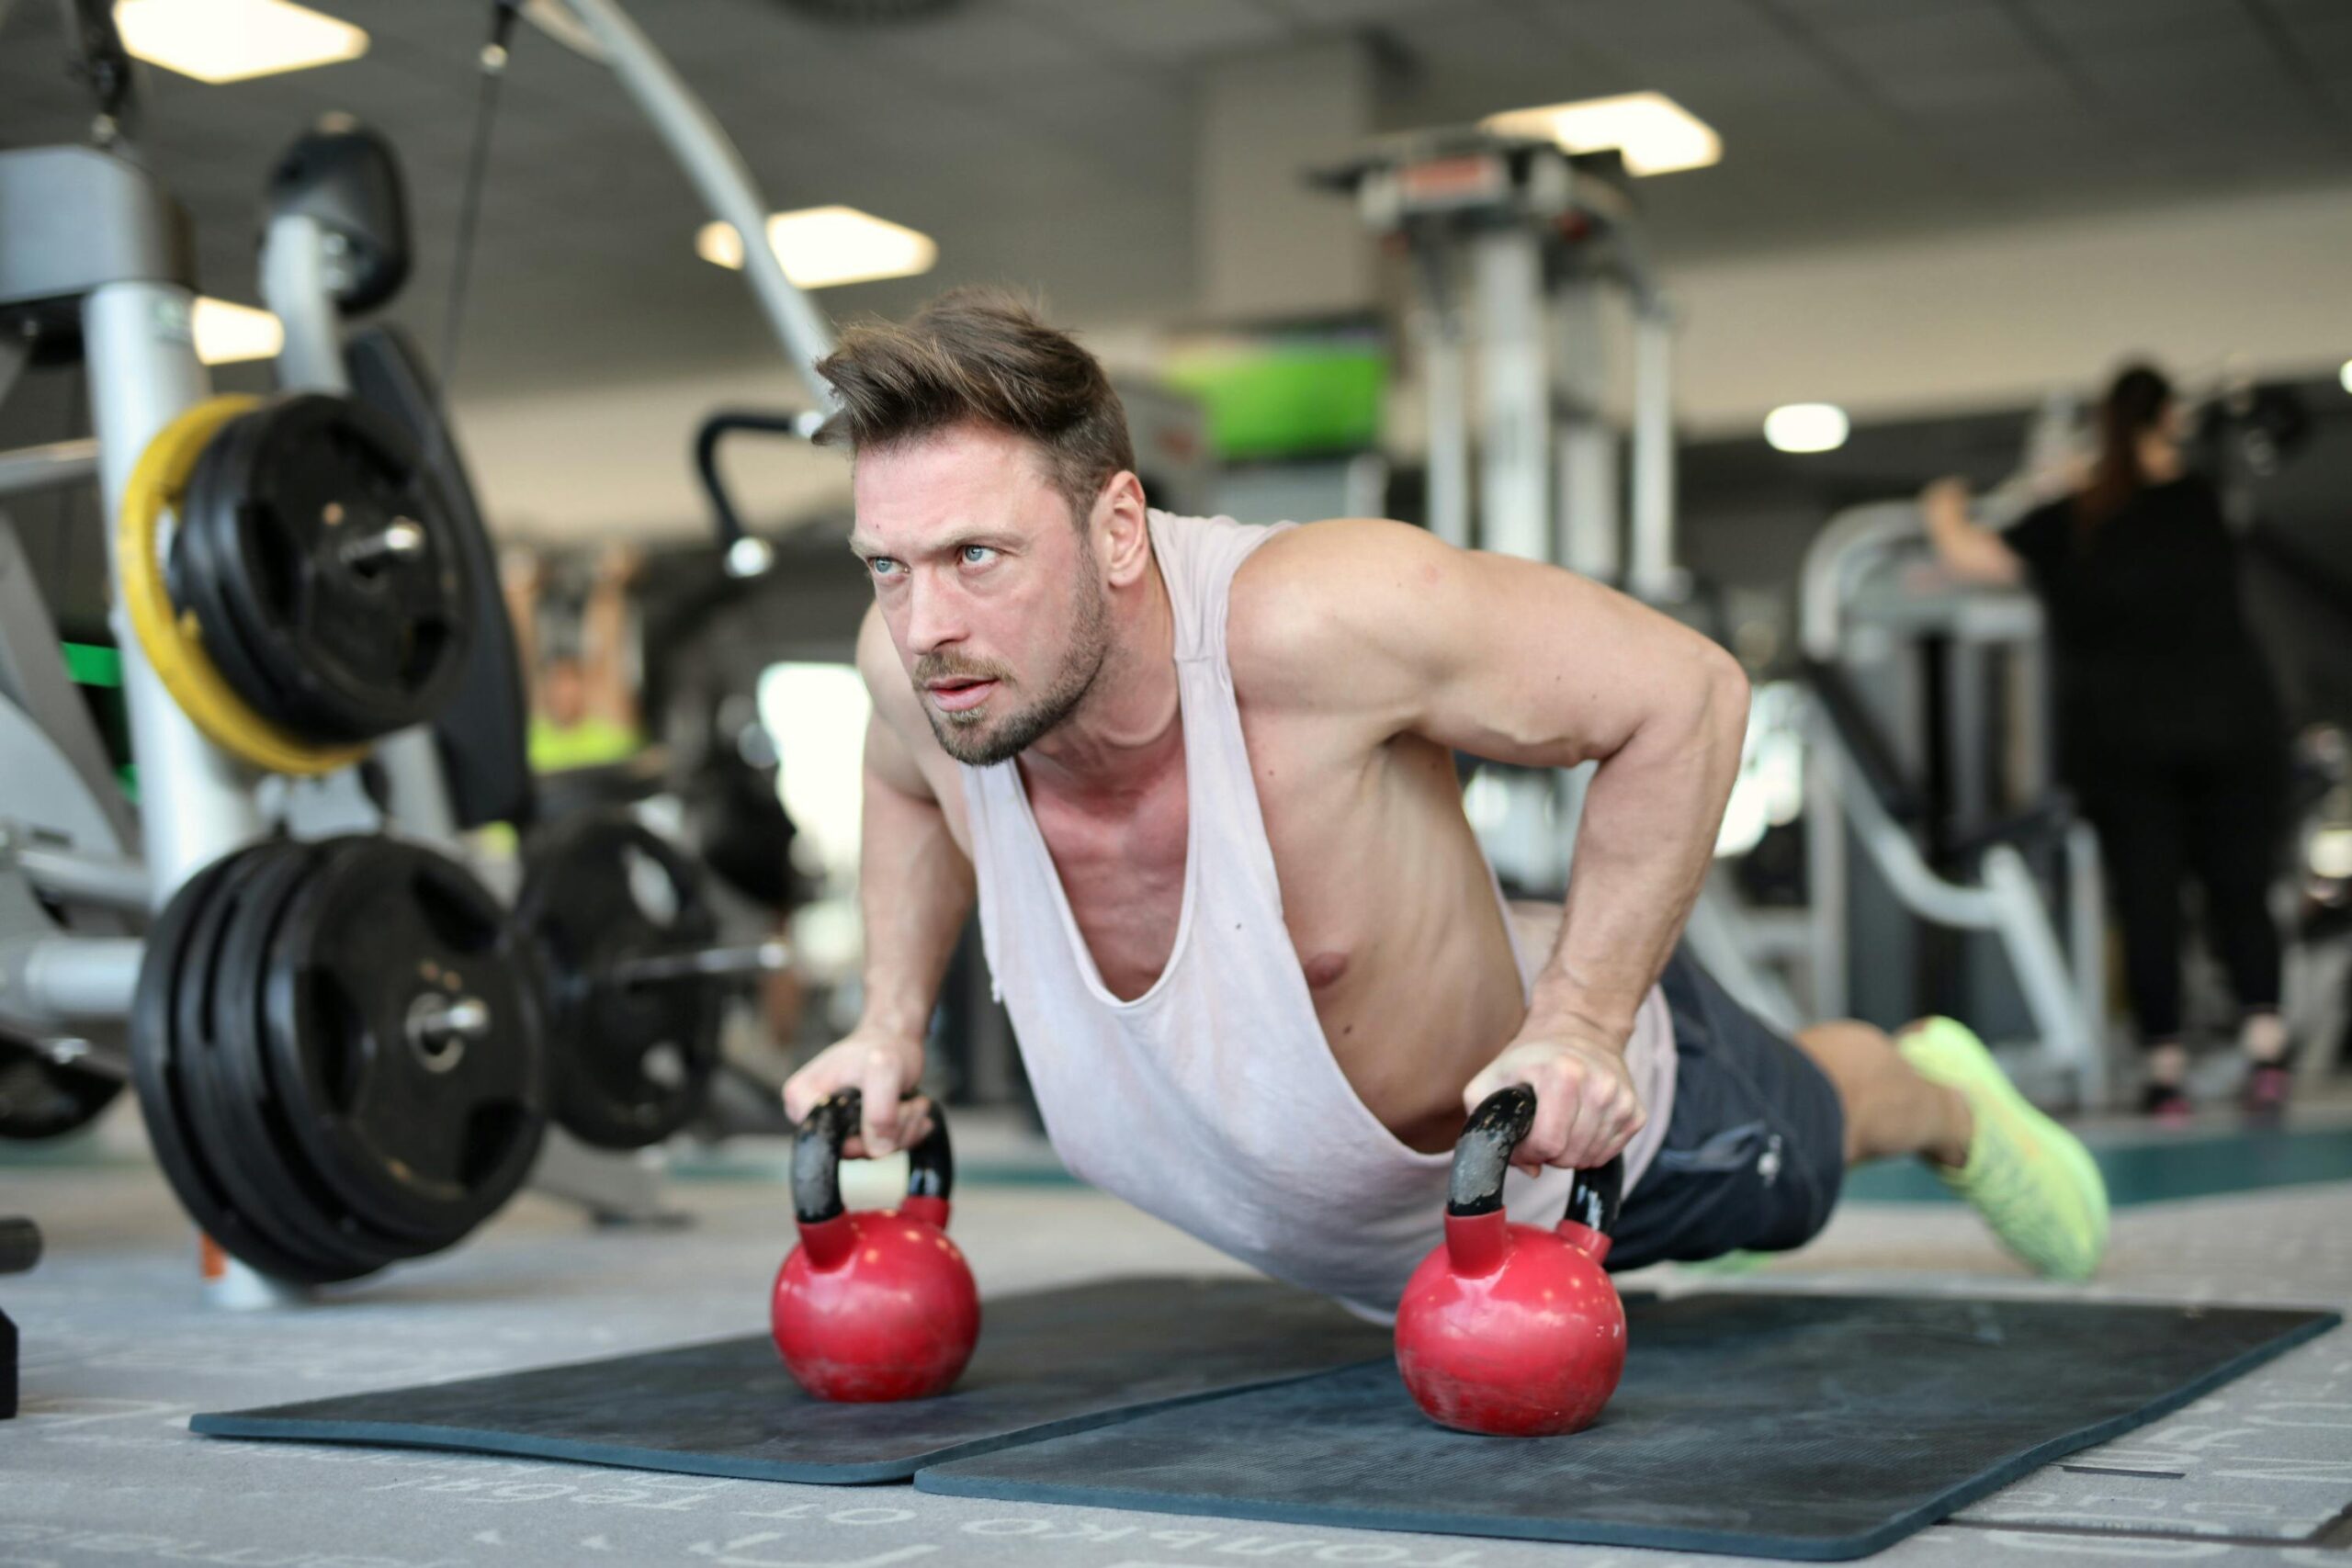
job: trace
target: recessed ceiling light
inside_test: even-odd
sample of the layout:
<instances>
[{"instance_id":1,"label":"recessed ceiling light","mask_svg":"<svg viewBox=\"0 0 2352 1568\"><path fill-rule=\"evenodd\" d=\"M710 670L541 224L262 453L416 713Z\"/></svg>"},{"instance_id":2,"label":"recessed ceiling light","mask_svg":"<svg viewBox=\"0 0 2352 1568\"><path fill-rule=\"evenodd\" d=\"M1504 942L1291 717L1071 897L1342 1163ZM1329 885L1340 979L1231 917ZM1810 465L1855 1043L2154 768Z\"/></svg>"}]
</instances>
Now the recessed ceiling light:
<instances>
[{"instance_id":1,"label":"recessed ceiling light","mask_svg":"<svg viewBox=\"0 0 2352 1568\"><path fill-rule=\"evenodd\" d=\"M1481 127L1495 134L1553 141L1571 153L1619 150L1628 171L1634 175L1651 175L1713 165L1722 158L1722 141L1714 130L1665 95L1654 91L1629 94L1509 111L1487 117Z\"/></svg>"},{"instance_id":2,"label":"recessed ceiling light","mask_svg":"<svg viewBox=\"0 0 2352 1568\"><path fill-rule=\"evenodd\" d=\"M119 0L114 16L126 51L136 58L206 83L220 84L353 60L366 52L369 37L363 29L284 0Z\"/></svg>"},{"instance_id":3,"label":"recessed ceiling light","mask_svg":"<svg viewBox=\"0 0 2352 1568\"><path fill-rule=\"evenodd\" d=\"M1767 443L1778 450L1790 453L1817 453L1835 449L1844 444L1849 432L1849 421L1844 411L1836 405L1822 403L1797 403L1778 407L1769 413L1763 424Z\"/></svg>"},{"instance_id":4,"label":"recessed ceiling light","mask_svg":"<svg viewBox=\"0 0 2352 1568\"><path fill-rule=\"evenodd\" d=\"M216 365L275 357L283 347L284 334L281 321L269 311L201 296L194 301L191 315L192 331L198 355L202 364Z\"/></svg>"},{"instance_id":5,"label":"recessed ceiling light","mask_svg":"<svg viewBox=\"0 0 2352 1568\"><path fill-rule=\"evenodd\" d=\"M922 274L935 264L938 246L930 236L849 207L837 205L772 214L767 222L768 242L790 282L805 289ZM741 240L732 224L713 220L697 231L696 254L719 265L740 270L744 259Z\"/></svg>"},{"instance_id":6,"label":"recessed ceiling light","mask_svg":"<svg viewBox=\"0 0 2352 1568\"><path fill-rule=\"evenodd\" d=\"M2339 369L2339 383L2347 393L2352 393L2352 360L2347 360Z\"/></svg>"}]
</instances>

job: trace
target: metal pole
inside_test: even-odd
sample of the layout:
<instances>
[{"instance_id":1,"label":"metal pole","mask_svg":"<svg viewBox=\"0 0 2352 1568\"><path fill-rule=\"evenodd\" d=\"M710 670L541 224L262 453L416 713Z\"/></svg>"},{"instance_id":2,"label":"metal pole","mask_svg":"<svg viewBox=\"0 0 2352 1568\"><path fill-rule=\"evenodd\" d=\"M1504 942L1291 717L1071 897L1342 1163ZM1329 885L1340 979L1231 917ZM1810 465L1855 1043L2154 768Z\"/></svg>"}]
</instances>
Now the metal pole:
<instances>
[{"instance_id":1,"label":"metal pole","mask_svg":"<svg viewBox=\"0 0 2352 1568\"><path fill-rule=\"evenodd\" d=\"M767 210L739 152L712 115L614 0L560 0L561 4L594 38L612 70L662 137L714 216L734 227L742 241L743 272L789 359L820 406L833 405L831 386L814 372L815 363L832 350L831 330L806 297L786 276L767 239Z\"/></svg>"},{"instance_id":2,"label":"metal pole","mask_svg":"<svg viewBox=\"0 0 2352 1568\"><path fill-rule=\"evenodd\" d=\"M92 437L0 451L0 498L88 482L97 474L98 443Z\"/></svg>"},{"instance_id":3,"label":"metal pole","mask_svg":"<svg viewBox=\"0 0 2352 1568\"><path fill-rule=\"evenodd\" d=\"M52 936L0 949L0 991L7 995L9 1013L22 1019L119 1021L128 1018L145 942L140 938Z\"/></svg>"},{"instance_id":4,"label":"metal pole","mask_svg":"<svg viewBox=\"0 0 2352 1568\"><path fill-rule=\"evenodd\" d=\"M1419 312L1426 396L1428 525L1438 537L1463 548L1474 545L1470 516L1468 455L1468 414L1464 379L1464 349L1458 318L1442 304L1433 302Z\"/></svg>"},{"instance_id":5,"label":"metal pole","mask_svg":"<svg viewBox=\"0 0 2352 1568\"><path fill-rule=\"evenodd\" d=\"M2107 1100L2106 915L2101 855L2096 830L2086 822L2076 821L2068 826L2064 840L2069 947L2075 1005L2081 1014L2090 1046L2079 1091L2086 1109L2103 1109Z\"/></svg>"},{"instance_id":6,"label":"metal pole","mask_svg":"<svg viewBox=\"0 0 2352 1568\"><path fill-rule=\"evenodd\" d=\"M599 978L610 987L629 987L681 981L711 981L745 978L779 972L790 964L790 949L784 942L773 940L755 944L651 954L618 963Z\"/></svg>"},{"instance_id":7,"label":"metal pole","mask_svg":"<svg viewBox=\"0 0 2352 1568\"><path fill-rule=\"evenodd\" d=\"M1849 1012L1848 848L1840 793L1843 786L1839 768L1827 752L1838 742L1828 714L1811 699L1806 735L1804 808L1811 939L1806 947L1812 1016L1818 1020L1841 1018Z\"/></svg>"},{"instance_id":8,"label":"metal pole","mask_svg":"<svg viewBox=\"0 0 2352 1568\"><path fill-rule=\"evenodd\" d=\"M143 916L149 908L149 874L143 863L15 840L0 828L0 855L10 859L32 886L63 903L87 905Z\"/></svg>"},{"instance_id":9,"label":"metal pole","mask_svg":"<svg viewBox=\"0 0 2352 1568\"><path fill-rule=\"evenodd\" d=\"M330 291L325 247L333 237L311 216L296 214L276 218L267 227L262 247L260 285L265 302L284 326L284 341L277 359L279 388L288 391L306 389L342 394L350 390L343 357L340 319Z\"/></svg>"},{"instance_id":10,"label":"metal pole","mask_svg":"<svg viewBox=\"0 0 2352 1568\"><path fill-rule=\"evenodd\" d=\"M1662 303L1652 301L1636 311L1634 328L1634 386L1631 499L1632 519L1631 562L1628 585L1634 596L1655 603L1679 597L1682 590L1676 560L1676 509L1672 396L1673 320Z\"/></svg>"},{"instance_id":11,"label":"metal pole","mask_svg":"<svg viewBox=\"0 0 2352 1568\"><path fill-rule=\"evenodd\" d=\"M1609 378L1600 288L1596 279L1583 276L1560 288L1552 302L1553 325L1559 343L1552 373L1560 414L1556 494L1559 516L1553 531L1557 553L1552 558L1578 574L1613 582L1623 567L1617 437L1609 423L1606 406Z\"/></svg>"},{"instance_id":12,"label":"metal pole","mask_svg":"<svg viewBox=\"0 0 2352 1568\"><path fill-rule=\"evenodd\" d=\"M2103 1078L2102 1045L2080 1009L2076 976L2070 971L2039 886L2020 854L2011 846L2000 843L1984 852L1980 870L1988 894L1997 902L1998 915L1994 923L2041 1034L2040 1048L2043 1057L2072 1081L2089 1105Z\"/></svg>"},{"instance_id":13,"label":"metal pole","mask_svg":"<svg viewBox=\"0 0 2352 1568\"><path fill-rule=\"evenodd\" d=\"M169 779L168 786L141 790L140 811L153 903L159 907L190 873L262 831L249 771L209 742L177 705L150 667L122 607L119 562L113 559L113 528L107 529L114 610L110 617L119 649L134 756L142 779ZM188 290L170 283L124 282L103 286L85 298L83 315L94 427L99 443L101 491L107 517L119 516L132 468L156 432L208 392L207 378L194 350Z\"/></svg>"},{"instance_id":14,"label":"metal pole","mask_svg":"<svg viewBox=\"0 0 2352 1568\"><path fill-rule=\"evenodd\" d=\"M1479 313L1481 547L1540 562L1553 558L1549 501L1551 409L1540 308L1540 252L1533 233L1515 228L1482 232L1474 243L1474 267Z\"/></svg>"}]
</instances>

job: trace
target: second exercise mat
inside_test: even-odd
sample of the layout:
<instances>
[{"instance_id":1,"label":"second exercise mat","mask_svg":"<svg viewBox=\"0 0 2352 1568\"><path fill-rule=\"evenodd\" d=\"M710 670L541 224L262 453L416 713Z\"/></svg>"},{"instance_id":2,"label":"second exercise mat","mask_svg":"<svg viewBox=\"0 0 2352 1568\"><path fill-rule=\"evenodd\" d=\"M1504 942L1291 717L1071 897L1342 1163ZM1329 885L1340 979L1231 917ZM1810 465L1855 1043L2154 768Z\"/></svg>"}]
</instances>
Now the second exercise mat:
<instances>
[{"instance_id":1,"label":"second exercise mat","mask_svg":"<svg viewBox=\"0 0 2352 1568\"><path fill-rule=\"evenodd\" d=\"M2341 1321L2329 1312L2120 1305L2098 1303L1723 1293L1630 1302L1626 1374L1597 1427L1549 1438L1486 1438L1439 1428L1414 1406L1391 1364L1364 1365L920 1472L918 1490L957 1495L1289 1523L1823 1560L1876 1551L2056 1457L2111 1438L2168 1412Z\"/></svg>"},{"instance_id":2,"label":"second exercise mat","mask_svg":"<svg viewBox=\"0 0 2352 1568\"><path fill-rule=\"evenodd\" d=\"M1254 1280L1144 1277L987 1301L980 1345L956 1388L946 1396L893 1404L831 1404L809 1398L791 1381L765 1334L599 1360L192 1418L191 1429L209 1436L430 1448L748 1479L840 1483L906 1480L923 1463L978 1454L1179 1403L1308 1375L1389 1353L1388 1334L1302 1292Z\"/></svg>"}]
</instances>

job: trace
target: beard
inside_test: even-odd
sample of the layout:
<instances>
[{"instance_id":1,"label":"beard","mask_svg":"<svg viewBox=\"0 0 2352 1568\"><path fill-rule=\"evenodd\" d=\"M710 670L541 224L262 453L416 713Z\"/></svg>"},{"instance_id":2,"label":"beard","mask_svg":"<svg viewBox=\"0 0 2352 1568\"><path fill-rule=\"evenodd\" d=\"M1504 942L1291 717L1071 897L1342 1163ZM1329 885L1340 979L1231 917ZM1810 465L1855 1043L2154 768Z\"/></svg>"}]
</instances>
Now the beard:
<instances>
[{"instance_id":1,"label":"beard","mask_svg":"<svg viewBox=\"0 0 2352 1568\"><path fill-rule=\"evenodd\" d=\"M1036 700L1005 713L991 712L995 699L967 712L944 713L924 700L923 710L943 750L957 762L975 767L990 766L1016 756L1065 722L1088 695L1107 660L1111 640L1107 597L1089 558L1080 565L1079 618L1064 658ZM919 660L914 678L920 695L930 682L959 678L999 682L999 696L1013 686L1003 667L931 656Z\"/></svg>"}]
</instances>

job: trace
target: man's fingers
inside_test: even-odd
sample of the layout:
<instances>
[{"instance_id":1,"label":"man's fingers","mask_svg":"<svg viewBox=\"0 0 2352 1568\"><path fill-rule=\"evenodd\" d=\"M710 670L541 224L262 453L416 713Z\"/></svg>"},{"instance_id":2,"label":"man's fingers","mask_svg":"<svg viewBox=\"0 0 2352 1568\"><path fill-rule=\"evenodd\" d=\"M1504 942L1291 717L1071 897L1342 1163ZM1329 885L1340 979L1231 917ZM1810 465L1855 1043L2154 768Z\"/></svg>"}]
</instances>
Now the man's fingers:
<instances>
[{"instance_id":1,"label":"man's fingers","mask_svg":"<svg viewBox=\"0 0 2352 1568\"><path fill-rule=\"evenodd\" d=\"M1564 1163L1584 1170L1595 1168L1620 1153L1633 1138L1645 1119L1622 1086L1609 1085L1603 1104L1579 1125L1580 1138L1574 1142Z\"/></svg>"},{"instance_id":2,"label":"man's fingers","mask_svg":"<svg viewBox=\"0 0 2352 1568\"><path fill-rule=\"evenodd\" d=\"M818 1104L836 1091L835 1074L821 1058L791 1077L784 1087L784 1102L786 1115L794 1123L804 1122Z\"/></svg>"},{"instance_id":3,"label":"man's fingers","mask_svg":"<svg viewBox=\"0 0 2352 1568\"><path fill-rule=\"evenodd\" d=\"M1560 1085L1555 1081L1532 1083L1537 1093L1536 1113L1526 1135L1521 1140L1514 1156L1539 1166L1550 1164L1564 1146L1573 1107Z\"/></svg>"},{"instance_id":4,"label":"man's fingers","mask_svg":"<svg viewBox=\"0 0 2352 1568\"><path fill-rule=\"evenodd\" d=\"M899 1062L879 1050L870 1053L862 1076L862 1131L866 1149L875 1156L894 1152L900 1118L899 1095L901 1072Z\"/></svg>"},{"instance_id":5,"label":"man's fingers","mask_svg":"<svg viewBox=\"0 0 2352 1568\"><path fill-rule=\"evenodd\" d=\"M1620 1153L1646 1120L1637 1094L1622 1075L1577 1055L1509 1056L1491 1065L1473 1078L1464 1092L1464 1109L1472 1111L1497 1090L1521 1083L1536 1093L1536 1111L1529 1131L1510 1156L1513 1168L1532 1171L1546 1167L1590 1169Z\"/></svg>"},{"instance_id":6,"label":"man's fingers","mask_svg":"<svg viewBox=\"0 0 2352 1568\"><path fill-rule=\"evenodd\" d=\"M1465 1112L1473 1112L1495 1093L1519 1080L1507 1077L1498 1066L1490 1066L1473 1077L1464 1092L1464 1106Z\"/></svg>"},{"instance_id":7,"label":"man's fingers","mask_svg":"<svg viewBox=\"0 0 2352 1568\"><path fill-rule=\"evenodd\" d=\"M1605 1093L1605 1085L1594 1083L1588 1073L1566 1077L1562 1094L1565 1124L1549 1164L1580 1169L1585 1151L1589 1148L1601 1107L1595 1103L1596 1093Z\"/></svg>"}]
</instances>

